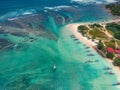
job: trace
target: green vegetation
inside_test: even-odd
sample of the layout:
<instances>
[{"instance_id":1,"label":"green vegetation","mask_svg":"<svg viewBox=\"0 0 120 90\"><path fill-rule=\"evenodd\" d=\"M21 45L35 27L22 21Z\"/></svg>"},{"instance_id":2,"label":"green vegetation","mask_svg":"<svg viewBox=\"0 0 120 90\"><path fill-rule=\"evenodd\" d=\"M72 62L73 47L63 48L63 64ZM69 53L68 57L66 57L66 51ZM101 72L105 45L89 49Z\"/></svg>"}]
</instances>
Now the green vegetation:
<instances>
[{"instance_id":1,"label":"green vegetation","mask_svg":"<svg viewBox=\"0 0 120 90\"><path fill-rule=\"evenodd\" d=\"M115 38L120 40L120 32L116 33L114 35Z\"/></svg>"},{"instance_id":2,"label":"green vegetation","mask_svg":"<svg viewBox=\"0 0 120 90\"><path fill-rule=\"evenodd\" d=\"M106 29L110 30L113 34L113 35L115 38L120 40L120 24L114 23L109 23L106 25Z\"/></svg>"},{"instance_id":3,"label":"green vegetation","mask_svg":"<svg viewBox=\"0 0 120 90\"><path fill-rule=\"evenodd\" d=\"M115 49L116 47L115 42L116 41L112 40L108 42L105 42L103 43L107 46L105 47L110 47Z\"/></svg>"},{"instance_id":4,"label":"green vegetation","mask_svg":"<svg viewBox=\"0 0 120 90\"><path fill-rule=\"evenodd\" d=\"M111 3L113 4L109 4L105 6L107 10L108 8L114 16L115 15L120 16L120 3Z\"/></svg>"},{"instance_id":5,"label":"green vegetation","mask_svg":"<svg viewBox=\"0 0 120 90\"><path fill-rule=\"evenodd\" d=\"M102 41L101 43L101 39L97 45L97 48L103 52L104 53L106 53L106 49L103 43Z\"/></svg>"},{"instance_id":6,"label":"green vegetation","mask_svg":"<svg viewBox=\"0 0 120 90\"><path fill-rule=\"evenodd\" d=\"M99 50L103 50L104 49L104 45L103 44L100 40L97 46L97 47Z\"/></svg>"},{"instance_id":7,"label":"green vegetation","mask_svg":"<svg viewBox=\"0 0 120 90\"><path fill-rule=\"evenodd\" d=\"M114 58L118 57L118 54L114 53L115 52L111 53L108 53L106 50L107 47L110 47L114 49L115 50L116 48L120 48L120 23L109 23L107 24L106 25L106 29L102 28L104 27L99 24L95 24L89 25L89 27L84 26L80 26L78 27L78 31L84 35L88 36L86 37L91 37L91 38L93 41L97 39L98 40L100 40L98 44L97 43L97 47L101 52L101 54L102 52L104 57L106 55L107 58L113 59L114 61L114 63L115 65L120 66L120 59L116 58L118 59L115 59L115 61ZM106 34L109 34L113 36L114 37L112 37ZM103 31L106 30L108 31ZM102 43L101 41L102 39Z\"/></svg>"},{"instance_id":8,"label":"green vegetation","mask_svg":"<svg viewBox=\"0 0 120 90\"><path fill-rule=\"evenodd\" d=\"M83 25L82 25L78 27L78 32L82 33L82 35L85 35L89 29L87 29L89 28Z\"/></svg>"},{"instance_id":9,"label":"green vegetation","mask_svg":"<svg viewBox=\"0 0 120 90\"><path fill-rule=\"evenodd\" d=\"M99 24L95 23L96 24L88 25L92 28L96 28L95 27L101 28L103 27Z\"/></svg>"},{"instance_id":10,"label":"green vegetation","mask_svg":"<svg viewBox=\"0 0 120 90\"><path fill-rule=\"evenodd\" d=\"M107 30L109 34L112 34L110 35L114 36L114 33L112 31L108 30Z\"/></svg>"},{"instance_id":11,"label":"green vegetation","mask_svg":"<svg viewBox=\"0 0 120 90\"><path fill-rule=\"evenodd\" d=\"M116 40L117 43L120 48L120 40Z\"/></svg>"},{"instance_id":12,"label":"green vegetation","mask_svg":"<svg viewBox=\"0 0 120 90\"><path fill-rule=\"evenodd\" d=\"M120 31L120 25L116 23L110 23L106 24L106 29L107 29L113 32L113 33L118 32Z\"/></svg>"},{"instance_id":13,"label":"green vegetation","mask_svg":"<svg viewBox=\"0 0 120 90\"><path fill-rule=\"evenodd\" d=\"M97 38L95 36L92 36L92 41L93 41Z\"/></svg>"},{"instance_id":14,"label":"green vegetation","mask_svg":"<svg viewBox=\"0 0 120 90\"><path fill-rule=\"evenodd\" d=\"M114 54L112 53L108 53L107 52L106 57L112 59L114 58Z\"/></svg>"},{"instance_id":15,"label":"green vegetation","mask_svg":"<svg viewBox=\"0 0 120 90\"><path fill-rule=\"evenodd\" d=\"M104 27L99 24L92 24L87 26L89 27L82 25L78 27L78 32L80 32L82 34L87 36L87 37L92 39L93 41L97 39L98 40L100 40L98 44L97 43L97 48L98 48L100 52L101 50L101 55L102 53L105 58L105 54L107 58L113 59L114 61L114 64L118 66L120 66L120 59L116 59L114 60L114 58L118 57L118 54L114 53L115 52L111 53L108 53L106 50L107 47L110 47L114 49L115 50L116 48L120 48L120 23L110 23L106 24L106 29L104 29ZM102 43L101 41L102 39Z\"/></svg>"},{"instance_id":16,"label":"green vegetation","mask_svg":"<svg viewBox=\"0 0 120 90\"><path fill-rule=\"evenodd\" d=\"M101 31L98 29L94 28L94 29L89 31L89 33L90 35L95 37L98 38L108 38L105 33Z\"/></svg>"},{"instance_id":17,"label":"green vegetation","mask_svg":"<svg viewBox=\"0 0 120 90\"><path fill-rule=\"evenodd\" d=\"M120 58L116 58L114 61L114 64L118 66L120 66Z\"/></svg>"},{"instance_id":18,"label":"green vegetation","mask_svg":"<svg viewBox=\"0 0 120 90\"><path fill-rule=\"evenodd\" d=\"M88 27L87 27L83 25L82 25L78 27L78 30L89 30Z\"/></svg>"}]
</instances>

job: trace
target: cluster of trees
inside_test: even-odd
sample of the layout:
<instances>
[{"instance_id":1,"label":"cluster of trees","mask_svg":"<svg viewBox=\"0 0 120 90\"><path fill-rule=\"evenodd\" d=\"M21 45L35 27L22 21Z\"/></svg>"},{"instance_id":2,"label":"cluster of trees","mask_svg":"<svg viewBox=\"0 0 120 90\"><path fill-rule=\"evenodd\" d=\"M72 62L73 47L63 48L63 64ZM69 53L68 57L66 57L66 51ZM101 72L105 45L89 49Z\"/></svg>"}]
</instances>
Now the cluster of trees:
<instances>
[{"instance_id":1,"label":"cluster of trees","mask_svg":"<svg viewBox=\"0 0 120 90\"><path fill-rule=\"evenodd\" d=\"M106 57L112 59L114 58L114 54L112 53L108 53L107 52Z\"/></svg>"},{"instance_id":2,"label":"cluster of trees","mask_svg":"<svg viewBox=\"0 0 120 90\"><path fill-rule=\"evenodd\" d=\"M83 25L80 25L78 28L78 32L82 33L82 35L85 35L89 29L89 28Z\"/></svg>"},{"instance_id":3,"label":"cluster of trees","mask_svg":"<svg viewBox=\"0 0 120 90\"><path fill-rule=\"evenodd\" d=\"M99 50L104 51L105 49L104 45L100 40L97 46L97 47ZM114 54L112 53L108 53L107 51L106 57L112 59L114 58Z\"/></svg>"},{"instance_id":4,"label":"cluster of trees","mask_svg":"<svg viewBox=\"0 0 120 90\"><path fill-rule=\"evenodd\" d=\"M89 26L92 28L93 28L97 27L99 28L103 27L99 24L96 23Z\"/></svg>"},{"instance_id":5,"label":"cluster of trees","mask_svg":"<svg viewBox=\"0 0 120 90\"><path fill-rule=\"evenodd\" d=\"M114 36L115 38L120 40L120 24L114 23L109 23L106 25L106 29L107 29L113 32L114 34Z\"/></svg>"},{"instance_id":6,"label":"cluster of trees","mask_svg":"<svg viewBox=\"0 0 120 90\"><path fill-rule=\"evenodd\" d=\"M120 58L116 58L114 61L114 64L118 66L120 66Z\"/></svg>"},{"instance_id":7,"label":"cluster of trees","mask_svg":"<svg viewBox=\"0 0 120 90\"><path fill-rule=\"evenodd\" d=\"M80 25L78 28L78 30L89 30L88 27L84 26L85 25Z\"/></svg>"},{"instance_id":8,"label":"cluster of trees","mask_svg":"<svg viewBox=\"0 0 120 90\"><path fill-rule=\"evenodd\" d=\"M116 33L114 35L115 38L120 40L120 32Z\"/></svg>"},{"instance_id":9,"label":"cluster of trees","mask_svg":"<svg viewBox=\"0 0 120 90\"><path fill-rule=\"evenodd\" d=\"M97 47L99 50L103 50L104 48L104 46L102 42L100 41L102 40L100 40L97 46Z\"/></svg>"},{"instance_id":10,"label":"cluster of trees","mask_svg":"<svg viewBox=\"0 0 120 90\"><path fill-rule=\"evenodd\" d=\"M120 16L120 3L111 3L113 4L109 4L105 6L106 8L110 10L113 15L115 15Z\"/></svg>"},{"instance_id":11,"label":"cluster of trees","mask_svg":"<svg viewBox=\"0 0 120 90\"><path fill-rule=\"evenodd\" d=\"M107 58L112 59L114 59L114 60L114 65L119 66L120 66L120 58L116 58L115 60L114 57L115 57L114 53L108 53L107 51L106 56ZM104 46L102 42L100 40L97 46L98 49L102 51L103 51L105 47Z\"/></svg>"}]
</instances>

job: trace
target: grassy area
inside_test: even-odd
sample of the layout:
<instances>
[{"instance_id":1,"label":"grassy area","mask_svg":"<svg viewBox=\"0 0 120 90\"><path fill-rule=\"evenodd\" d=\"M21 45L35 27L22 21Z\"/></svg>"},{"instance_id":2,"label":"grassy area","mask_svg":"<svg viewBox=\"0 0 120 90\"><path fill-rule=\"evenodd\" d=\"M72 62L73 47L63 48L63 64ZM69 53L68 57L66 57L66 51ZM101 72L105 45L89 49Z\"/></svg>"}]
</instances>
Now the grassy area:
<instances>
[{"instance_id":1,"label":"grassy area","mask_svg":"<svg viewBox=\"0 0 120 90\"><path fill-rule=\"evenodd\" d=\"M114 33L112 31L108 30L107 30L113 37L114 35Z\"/></svg>"},{"instance_id":2,"label":"grassy area","mask_svg":"<svg viewBox=\"0 0 120 90\"><path fill-rule=\"evenodd\" d=\"M115 42L114 41L110 41L109 42L105 42L103 43L107 46L105 47L111 47L115 49Z\"/></svg>"},{"instance_id":3,"label":"grassy area","mask_svg":"<svg viewBox=\"0 0 120 90\"><path fill-rule=\"evenodd\" d=\"M120 47L120 40L116 40L117 43Z\"/></svg>"},{"instance_id":4,"label":"grassy area","mask_svg":"<svg viewBox=\"0 0 120 90\"><path fill-rule=\"evenodd\" d=\"M89 33L90 35L95 37L98 38L106 38L104 39L108 38L105 33L96 28L94 28L94 29L89 31Z\"/></svg>"}]
</instances>

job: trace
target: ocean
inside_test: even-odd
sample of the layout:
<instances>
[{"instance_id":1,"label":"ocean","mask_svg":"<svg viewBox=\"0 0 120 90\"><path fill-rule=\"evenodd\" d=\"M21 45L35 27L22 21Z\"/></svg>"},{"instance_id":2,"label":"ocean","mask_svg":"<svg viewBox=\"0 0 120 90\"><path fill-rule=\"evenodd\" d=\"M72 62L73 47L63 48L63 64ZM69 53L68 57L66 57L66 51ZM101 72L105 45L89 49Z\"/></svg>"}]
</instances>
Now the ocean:
<instances>
[{"instance_id":1,"label":"ocean","mask_svg":"<svg viewBox=\"0 0 120 90\"><path fill-rule=\"evenodd\" d=\"M111 75L105 74L108 72L104 70L105 67L109 67L113 68L113 66L109 63L97 53L82 42L81 41L77 41L71 38L72 33L70 28L64 27L68 24L74 23L89 22L95 22L109 20L114 19L114 17L104 9L104 4L115 2L114 0L100 0L102 1L96 0L29 0L31 1L25 0L1 0L0 3L0 90L119 90L118 86L113 85L118 82L116 75ZM89 60L93 60L95 63L84 63ZM56 70L52 70L54 65L56 66ZM111 70L114 72L114 69Z\"/></svg>"}]
</instances>

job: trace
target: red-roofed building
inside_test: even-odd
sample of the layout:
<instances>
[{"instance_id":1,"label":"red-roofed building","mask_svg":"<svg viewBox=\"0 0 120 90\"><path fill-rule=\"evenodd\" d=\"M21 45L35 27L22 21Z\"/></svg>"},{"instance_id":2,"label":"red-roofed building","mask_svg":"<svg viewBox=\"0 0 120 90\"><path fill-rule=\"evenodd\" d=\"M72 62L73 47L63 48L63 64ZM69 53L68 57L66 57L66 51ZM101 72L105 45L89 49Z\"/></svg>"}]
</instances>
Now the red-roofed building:
<instances>
[{"instance_id":1,"label":"red-roofed building","mask_svg":"<svg viewBox=\"0 0 120 90\"><path fill-rule=\"evenodd\" d=\"M114 53L114 49L110 47L108 47L107 50L108 53Z\"/></svg>"},{"instance_id":2,"label":"red-roofed building","mask_svg":"<svg viewBox=\"0 0 120 90\"><path fill-rule=\"evenodd\" d=\"M114 50L114 53L119 54L120 54L120 50Z\"/></svg>"}]
</instances>

